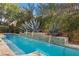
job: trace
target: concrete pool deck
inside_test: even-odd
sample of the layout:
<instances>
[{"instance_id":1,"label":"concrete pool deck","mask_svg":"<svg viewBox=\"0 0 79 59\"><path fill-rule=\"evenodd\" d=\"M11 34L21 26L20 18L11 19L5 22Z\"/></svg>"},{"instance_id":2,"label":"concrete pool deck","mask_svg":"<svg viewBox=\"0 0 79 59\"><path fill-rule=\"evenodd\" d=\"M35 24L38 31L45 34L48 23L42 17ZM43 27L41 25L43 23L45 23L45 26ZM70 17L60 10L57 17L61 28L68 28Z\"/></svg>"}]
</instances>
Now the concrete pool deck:
<instances>
[{"instance_id":1,"label":"concrete pool deck","mask_svg":"<svg viewBox=\"0 0 79 59\"><path fill-rule=\"evenodd\" d=\"M69 43L64 46L67 46L73 48L79 49L79 45L71 44Z\"/></svg>"},{"instance_id":2,"label":"concrete pool deck","mask_svg":"<svg viewBox=\"0 0 79 59\"><path fill-rule=\"evenodd\" d=\"M33 52L28 54L22 55L20 56L44 56L44 55L36 51Z\"/></svg>"},{"instance_id":3,"label":"concrete pool deck","mask_svg":"<svg viewBox=\"0 0 79 59\"><path fill-rule=\"evenodd\" d=\"M14 56L15 55L10 49L4 41L0 38L0 56Z\"/></svg>"}]
</instances>

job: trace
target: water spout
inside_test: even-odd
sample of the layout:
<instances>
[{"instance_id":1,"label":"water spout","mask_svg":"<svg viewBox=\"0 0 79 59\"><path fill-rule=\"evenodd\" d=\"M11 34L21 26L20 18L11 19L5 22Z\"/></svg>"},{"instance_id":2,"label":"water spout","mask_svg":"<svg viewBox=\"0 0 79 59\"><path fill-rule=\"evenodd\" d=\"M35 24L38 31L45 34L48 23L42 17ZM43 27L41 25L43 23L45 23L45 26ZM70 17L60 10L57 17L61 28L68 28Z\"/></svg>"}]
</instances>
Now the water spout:
<instances>
[{"instance_id":1,"label":"water spout","mask_svg":"<svg viewBox=\"0 0 79 59\"><path fill-rule=\"evenodd\" d=\"M32 37L33 39L33 34L34 34L32 31Z\"/></svg>"},{"instance_id":2,"label":"water spout","mask_svg":"<svg viewBox=\"0 0 79 59\"><path fill-rule=\"evenodd\" d=\"M52 36L50 34L48 42L50 46L51 42L51 38Z\"/></svg>"}]
</instances>

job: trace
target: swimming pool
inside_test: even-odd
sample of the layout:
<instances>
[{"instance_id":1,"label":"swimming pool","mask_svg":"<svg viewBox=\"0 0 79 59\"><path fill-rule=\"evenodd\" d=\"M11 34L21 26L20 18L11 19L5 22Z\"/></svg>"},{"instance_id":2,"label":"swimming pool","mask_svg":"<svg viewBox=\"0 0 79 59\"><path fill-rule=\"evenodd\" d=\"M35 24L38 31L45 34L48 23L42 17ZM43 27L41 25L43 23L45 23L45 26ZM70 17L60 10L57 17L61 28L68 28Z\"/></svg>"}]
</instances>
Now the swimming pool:
<instances>
[{"instance_id":1,"label":"swimming pool","mask_svg":"<svg viewBox=\"0 0 79 59\"><path fill-rule=\"evenodd\" d=\"M38 51L43 54L47 56L79 56L79 50L77 50L70 48L60 46L52 44L51 44L37 40L31 39L33 38L24 37L19 35L11 34L5 34L6 36L4 40L13 52L17 55L21 55L31 53L35 51Z\"/></svg>"}]
</instances>

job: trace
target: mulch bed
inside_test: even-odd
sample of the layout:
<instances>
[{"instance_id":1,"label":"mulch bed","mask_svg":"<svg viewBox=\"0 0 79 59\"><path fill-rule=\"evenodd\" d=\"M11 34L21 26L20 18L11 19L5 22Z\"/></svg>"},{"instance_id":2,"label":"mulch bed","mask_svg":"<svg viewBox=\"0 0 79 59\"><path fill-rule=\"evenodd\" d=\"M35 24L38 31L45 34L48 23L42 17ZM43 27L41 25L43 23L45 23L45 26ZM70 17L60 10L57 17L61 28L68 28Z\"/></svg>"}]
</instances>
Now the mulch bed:
<instances>
[{"instance_id":1,"label":"mulch bed","mask_svg":"<svg viewBox=\"0 0 79 59\"><path fill-rule=\"evenodd\" d=\"M69 43L79 45L79 40L74 40L76 39L69 41Z\"/></svg>"}]
</instances>

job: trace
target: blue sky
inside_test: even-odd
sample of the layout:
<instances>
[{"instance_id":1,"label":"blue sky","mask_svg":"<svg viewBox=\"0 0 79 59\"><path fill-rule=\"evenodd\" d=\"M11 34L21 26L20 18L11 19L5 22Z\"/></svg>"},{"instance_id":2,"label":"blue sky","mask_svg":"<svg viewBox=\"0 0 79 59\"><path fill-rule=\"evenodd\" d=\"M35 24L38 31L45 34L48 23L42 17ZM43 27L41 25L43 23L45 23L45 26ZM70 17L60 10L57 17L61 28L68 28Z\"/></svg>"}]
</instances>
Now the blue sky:
<instances>
[{"instance_id":1,"label":"blue sky","mask_svg":"<svg viewBox=\"0 0 79 59\"><path fill-rule=\"evenodd\" d=\"M37 16L36 15L36 14L39 10L37 6L37 3L35 3L33 7L35 7L34 12L33 10L33 15ZM29 3L19 3L19 5L21 8L25 7L23 8L28 8L29 10L28 5ZM34 4L32 3L30 3L30 5Z\"/></svg>"},{"instance_id":2,"label":"blue sky","mask_svg":"<svg viewBox=\"0 0 79 59\"><path fill-rule=\"evenodd\" d=\"M26 7L26 3L19 3L20 7Z\"/></svg>"}]
</instances>

